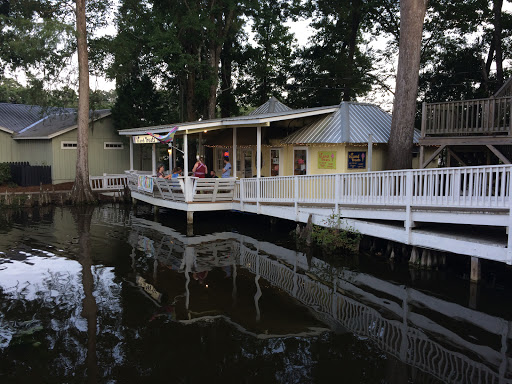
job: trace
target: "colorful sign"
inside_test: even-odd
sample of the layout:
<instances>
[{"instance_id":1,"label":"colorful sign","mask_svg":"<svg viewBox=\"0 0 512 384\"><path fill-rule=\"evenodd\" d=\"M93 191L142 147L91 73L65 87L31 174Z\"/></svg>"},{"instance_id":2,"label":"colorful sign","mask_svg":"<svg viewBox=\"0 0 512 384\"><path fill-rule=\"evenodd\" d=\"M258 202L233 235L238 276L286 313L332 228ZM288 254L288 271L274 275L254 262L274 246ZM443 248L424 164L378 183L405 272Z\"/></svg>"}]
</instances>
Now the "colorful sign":
<instances>
[{"instance_id":1,"label":"colorful sign","mask_svg":"<svg viewBox=\"0 0 512 384\"><path fill-rule=\"evenodd\" d=\"M336 169L336 151L322 151L318 152L318 168L321 169Z\"/></svg>"},{"instance_id":2,"label":"colorful sign","mask_svg":"<svg viewBox=\"0 0 512 384\"><path fill-rule=\"evenodd\" d=\"M358 152L360 151L356 152L348 152L348 169L365 169L366 167L366 152L364 151Z\"/></svg>"},{"instance_id":3,"label":"colorful sign","mask_svg":"<svg viewBox=\"0 0 512 384\"><path fill-rule=\"evenodd\" d=\"M133 136L133 143L136 144L159 143L159 140L156 138L149 135L140 135L138 136Z\"/></svg>"},{"instance_id":4,"label":"colorful sign","mask_svg":"<svg viewBox=\"0 0 512 384\"><path fill-rule=\"evenodd\" d=\"M152 193L153 191L153 178L149 176L143 175L139 175L138 178L138 190L142 190L143 191Z\"/></svg>"}]
</instances>

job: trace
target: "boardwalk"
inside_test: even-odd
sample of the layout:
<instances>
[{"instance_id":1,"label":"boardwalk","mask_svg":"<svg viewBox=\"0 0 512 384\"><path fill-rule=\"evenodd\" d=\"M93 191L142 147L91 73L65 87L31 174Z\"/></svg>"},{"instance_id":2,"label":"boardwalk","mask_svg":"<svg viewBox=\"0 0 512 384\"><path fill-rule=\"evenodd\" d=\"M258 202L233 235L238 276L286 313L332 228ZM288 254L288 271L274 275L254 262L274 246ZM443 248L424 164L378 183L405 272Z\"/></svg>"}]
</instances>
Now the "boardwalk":
<instances>
[{"instance_id":1,"label":"boardwalk","mask_svg":"<svg viewBox=\"0 0 512 384\"><path fill-rule=\"evenodd\" d=\"M445 383L511 383L510 376L511 361L507 356L511 325L509 321L461 306L423 293L412 288L406 288L363 273L358 273L342 269L334 270L323 261L315 258L308 262L305 254L235 233L227 232L204 236L188 237L157 223L128 216L121 219L112 217L112 222L131 226L130 243L133 247L132 258L138 249L157 263L169 266L186 274L229 265L248 270L255 275L255 313L260 315L259 300L259 279L264 279L307 306L314 309L320 318L333 329L347 330L357 335L371 339L381 349L419 370L417 376L423 372L434 376ZM492 334L496 341L495 346L488 346L480 340L466 337L467 329L473 329L472 334ZM188 288L184 287L187 297L187 304L191 300ZM236 271L232 288L236 291Z\"/></svg>"},{"instance_id":2,"label":"boardwalk","mask_svg":"<svg viewBox=\"0 0 512 384\"><path fill-rule=\"evenodd\" d=\"M146 202L155 206L187 211L191 218L194 212L202 211L235 210L302 222L307 222L310 215L314 224L323 225L331 214L337 213L344 218L342 226L353 228L361 233L414 246L508 263L512 264L512 237L508 236L508 228L512 226L511 203L511 165L447 168L301 176L236 179L227 179L224 184L219 184L219 179L204 179L184 178L164 182L147 175L130 174L126 176L134 199Z\"/></svg>"}]
</instances>

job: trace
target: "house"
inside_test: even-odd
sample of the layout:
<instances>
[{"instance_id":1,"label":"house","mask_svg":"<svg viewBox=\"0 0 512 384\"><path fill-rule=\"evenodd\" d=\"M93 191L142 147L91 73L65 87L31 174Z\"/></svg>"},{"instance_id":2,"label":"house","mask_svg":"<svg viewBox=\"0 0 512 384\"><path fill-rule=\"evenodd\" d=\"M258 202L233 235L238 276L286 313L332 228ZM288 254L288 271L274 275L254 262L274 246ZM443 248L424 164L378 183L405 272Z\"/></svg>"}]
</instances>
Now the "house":
<instances>
[{"instance_id":1,"label":"house","mask_svg":"<svg viewBox=\"0 0 512 384\"><path fill-rule=\"evenodd\" d=\"M77 114L75 109L63 108L46 108L31 105L0 103L0 162L27 162L31 165L51 165L53 183L73 181L75 177L77 137ZM89 128L89 170L91 176L107 173L121 173L129 167L129 158L128 139L119 136L113 126L110 110L98 110L92 112Z\"/></svg>"},{"instance_id":2,"label":"house","mask_svg":"<svg viewBox=\"0 0 512 384\"><path fill-rule=\"evenodd\" d=\"M121 130L120 135L133 137L130 145L132 149L132 164L136 163L140 170L154 171L157 162L167 162L191 169L197 155L204 155L208 169L213 169L219 173L223 167L223 158L227 156L233 164L233 170L236 177L271 176L283 176L313 174L377 171L384 169L391 126L391 115L381 110L378 106L364 103L346 102L333 106L299 109L292 109L272 97L264 104L245 116L181 123L175 138L174 146L176 150L171 151L175 161L168 159L167 147L158 143L147 136L147 132L162 134L168 132L172 125ZM134 151L134 144L152 142L155 164L140 161L142 150ZM416 144L420 136L419 131L415 131L414 140ZM257 170L258 157L261 161L261 168ZM414 163L418 165L417 156ZM188 155L182 156L181 151Z\"/></svg>"}]
</instances>

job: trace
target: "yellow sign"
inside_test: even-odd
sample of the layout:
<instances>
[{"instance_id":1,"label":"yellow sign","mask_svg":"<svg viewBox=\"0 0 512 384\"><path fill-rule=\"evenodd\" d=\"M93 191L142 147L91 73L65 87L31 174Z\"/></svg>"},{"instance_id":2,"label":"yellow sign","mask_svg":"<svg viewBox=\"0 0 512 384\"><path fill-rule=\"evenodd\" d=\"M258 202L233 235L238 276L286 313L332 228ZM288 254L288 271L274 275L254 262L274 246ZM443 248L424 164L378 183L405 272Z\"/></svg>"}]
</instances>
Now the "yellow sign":
<instances>
[{"instance_id":1,"label":"yellow sign","mask_svg":"<svg viewBox=\"0 0 512 384\"><path fill-rule=\"evenodd\" d=\"M137 136L133 136L133 143L136 144L159 143L157 142L159 142L155 137L148 135L141 135Z\"/></svg>"},{"instance_id":2,"label":"yellow sign","mask_svg":"<svg viewBox=\"0 0 512 384\"><path fill-rule=\"evenodd\" d=\"M318 152L318 168L321 169L336 169L336 151L322 151Z\"/></svg>"}]
</instances>

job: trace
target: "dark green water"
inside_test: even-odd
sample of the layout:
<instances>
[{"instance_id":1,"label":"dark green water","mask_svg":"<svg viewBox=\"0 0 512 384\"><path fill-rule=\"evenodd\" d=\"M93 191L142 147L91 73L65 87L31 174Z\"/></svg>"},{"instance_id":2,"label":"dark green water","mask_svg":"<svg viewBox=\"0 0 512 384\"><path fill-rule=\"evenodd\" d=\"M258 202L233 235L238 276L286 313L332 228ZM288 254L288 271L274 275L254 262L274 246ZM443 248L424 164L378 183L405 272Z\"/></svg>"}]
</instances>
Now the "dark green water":
<instances>
[{"instance_id":1,"label":"dark green water","mask_svg":"<svg viewBox=\"0 0 512 384\"><path fill-rule=\"evenodd\" d=\"M84 212L58 208L16 212L0 211L0 383L122 383L141 382L192 383L199 382L242 383L511 383L512 362L509 350L512 312L510 306L509 271L491 265L487 270L488 281L472 293L464 277L464 265L439 271L410 271L406 264L392 264L372 257L328 258L297 252L289 235L294 225L288 222L271 223L264 217L231 213L197 215L193 236L187 236L184 214L162 210L156 218L148 207L140 206L137 212L105 206Z\"/></svg>"}]
</instances>

